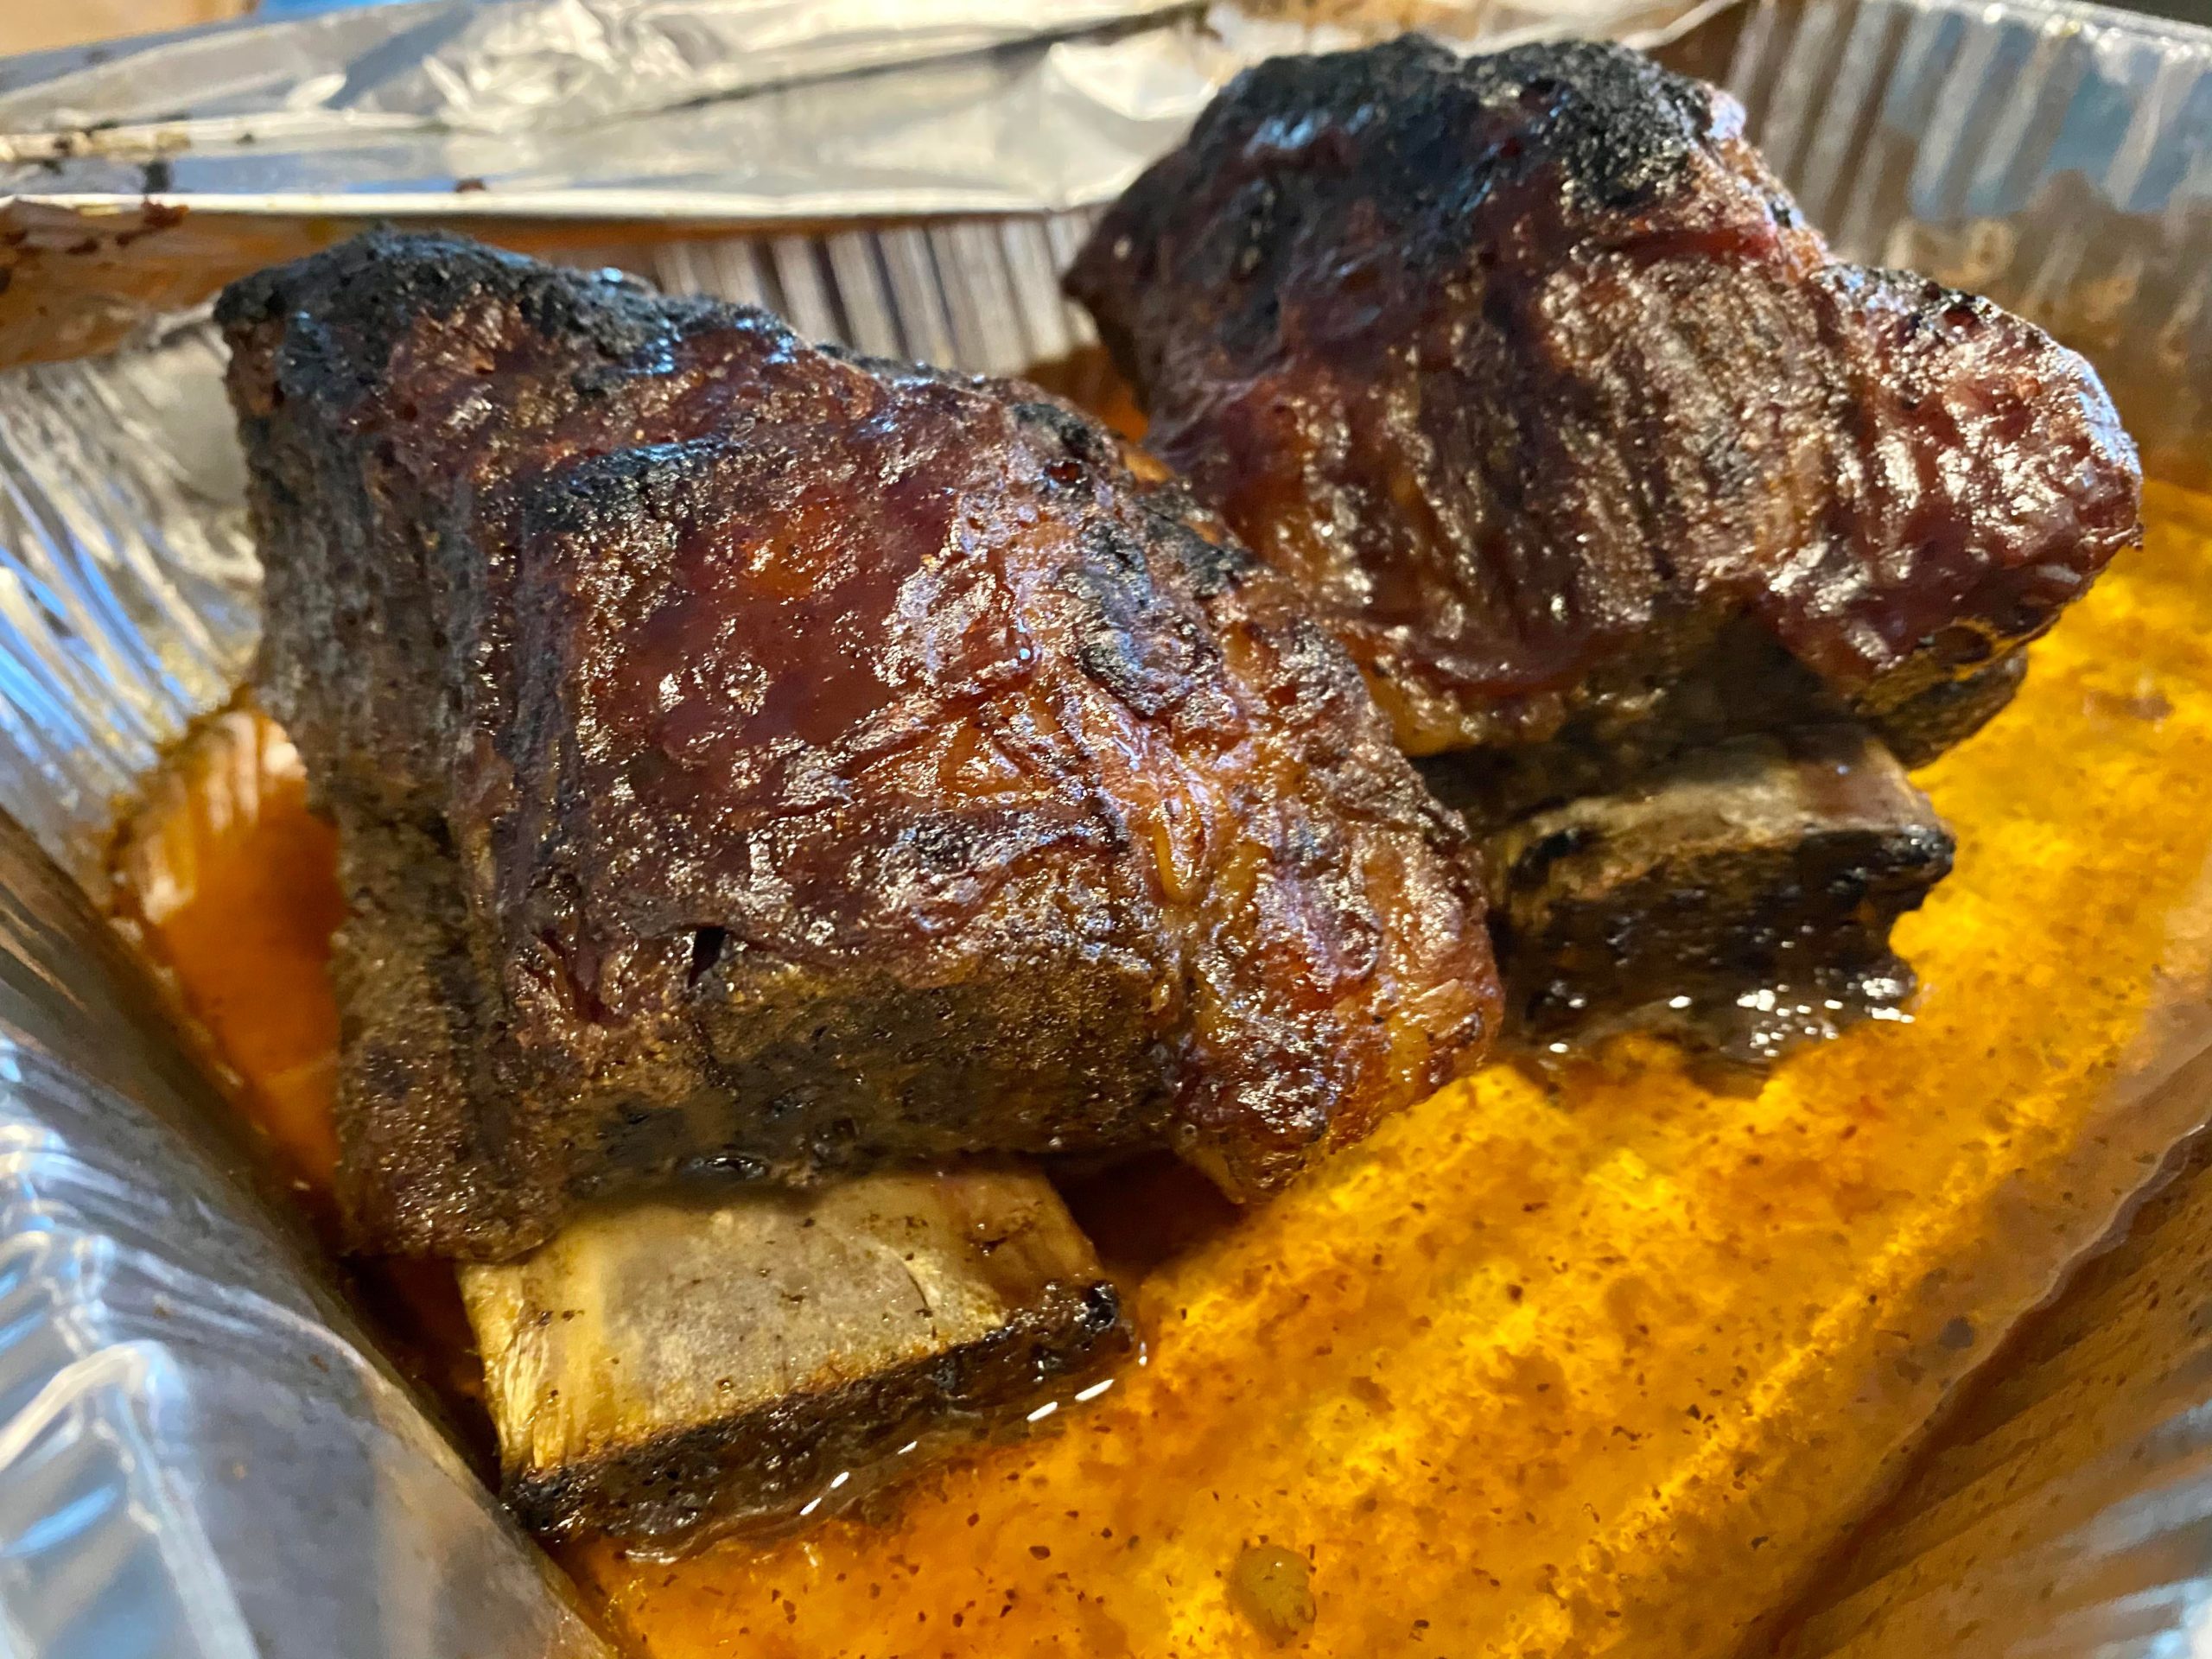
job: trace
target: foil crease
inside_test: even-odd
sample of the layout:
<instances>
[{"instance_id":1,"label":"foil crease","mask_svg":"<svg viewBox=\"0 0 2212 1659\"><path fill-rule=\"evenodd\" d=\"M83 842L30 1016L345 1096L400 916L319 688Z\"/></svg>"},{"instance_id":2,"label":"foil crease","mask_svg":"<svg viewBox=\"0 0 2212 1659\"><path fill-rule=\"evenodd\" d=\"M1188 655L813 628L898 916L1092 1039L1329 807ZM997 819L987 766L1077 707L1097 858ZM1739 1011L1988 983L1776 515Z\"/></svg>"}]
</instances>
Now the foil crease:
<instances>
[{"instance_id":1,"label":"foil crease","mask_svg":"<svg viewBox=\"0 0 2212 1659\"><path fill-rule=\"evenodd\" d=\"M0 124L11 131L62 135L138 130L156 144L233 139L248 119L295 137L437 129L486 132L594 128L614 118L664 110L772 86L962 54L1189 7L1184 0L942 0L918 6L891 0L415 0L414 4L347 10L34 55L0 67Z\"/></svg>"},{"instance_id":2,"label":"foil crease","mask_svg":"<svg viewBox=\"0 0 2212 1659\"><path fill-rule=\"evenodd\" d=\"M51 53L0 65L0 188L26 201L85 209L132 207L148 199L201 213L601 217L670 214L738 220L1057 211L1104 202L1180 137L1215 91L1240 67L1274 53L1344 45L1362 31L1262 20L1172 0L422 0L417 3L255 24L118 48ZM1465 46L1578 31L1656 42L1735 0L1472 0L1420 9L1436 33Z\"/></svg>"},{"instance_id":3,"label":"foil crease","mask_svg":"<svg viewBox=\"0 0 2212 1659\"><path fill-rule=\"evenodd\" d=\"M499 1654L530 1659L601 1659L608 1651L562 1595L552 1574L365 1342L294 1235L255 1195L250 1156L221 1137L216 1104L154 1014L143 975L69 880L13 825L0 820L0 1646L21 1659L245 1659L339 1655L407 1659Z\"/></svg>"},{"instance_id":4,"label":"foil crease","mask_svg":"<svg viewBox=\"0 0 2212 1659\"><path fill-rule=\"evenodd\" d=\"M223 388L220 346L205 324L183 324L132 353L30 368L0 378L0 803L47 848L83 874L115 806L195 715L223 702L243 677L258 631L259 566L245 523L244 468Z\"/></svg>"},{"instance_id":5,"label":"foil crease","mask_svg":"<svg viewBox=\"0 0 2212 1659\"><path fill-rule=\"evenodd\" d=\"M743 219L1036 211L1105 200L1179 136L1236 60L1195 24L1195 9L1153 0L1059 0L1023 7L1002 0L842 1L819 7L790 0L434 0L161 41L112 58L59 53L1 69L0 130L0 192L81 208L158 200L201 212L603 216L677 213ZM1162 13L1181 14L1170 27L1099 33Z\"/></svg>"}]
</instances>

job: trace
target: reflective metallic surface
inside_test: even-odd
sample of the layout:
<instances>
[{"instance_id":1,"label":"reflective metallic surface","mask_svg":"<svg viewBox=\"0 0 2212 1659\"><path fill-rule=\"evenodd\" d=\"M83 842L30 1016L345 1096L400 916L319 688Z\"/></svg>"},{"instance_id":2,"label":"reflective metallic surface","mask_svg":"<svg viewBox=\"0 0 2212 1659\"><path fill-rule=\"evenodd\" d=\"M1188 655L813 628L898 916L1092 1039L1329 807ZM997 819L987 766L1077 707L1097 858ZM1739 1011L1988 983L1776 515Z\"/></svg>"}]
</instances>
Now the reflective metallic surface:
<instances>
[{"instance_id":1,"label":"reflective metallic surface","mask_svg":"<svg viewBox=\"0 0 2212 1659\"><path fill-rule=\"evenodd\" d=\"M708 213L739 218L1036 209L1103 199L1177 136L1235 61L1192 28L1194 8L1162 0L931 0L903 4L880 0L711 0L702 5L667 0L427 0L419 3L232 28L137 48L43 54L0 67L0 186L39 200L133 205L149 194L203 211L598 215ZM1179 10L1178 25L1109 36L1084 31Z\"/></svg>"},{"instance_id":2,"label":"reflective metallic surface","mask_svg":"<svg viewBox=\"0 0 2212 1659\"><path fill-rule=\"evenodd\" d=\"M43 366L0 377L0 804L74 870L85 871L90 838L107 823L114 805L194 715L223 702L241 678L257 631L258 567L245 524L244 480L212 332L188 326L130 353Z\"/></svg>"},{"instance_id":3,"label":"reflective metallic surface","mask_svg":"<svg viewBox=\"0 0 2212 1659\"><path fill-rule=\"evenodd\" d=\"M606 1651L557 1590L553 1576L365 1343L296 1238L253 1195L251 1160L211 1129L219 1110L151 1008L143 976L73 887L12 824L0 823L0 1646L27 1659L199 1659L338 1654L426 1659L491 1653L582 1659Z\"/></svg>"},{"instance_id":4,"label":"reflective metallic surface","mask_svg":"<svg viewBox=\"0 0 2212 1659\"><path fill-rule=\"evenodd\" d=\"M2018 0L1986 6L1961 0L1764 0L1744 15L1729 58L1704 65L1746 102L1751 135L1841 253L1865 262L1920 270L2029 315L2097 363L2143 452L2146 473L2201 487L2212 477L2212 31L2090 6Z\"/></svg>"}]
</instances>

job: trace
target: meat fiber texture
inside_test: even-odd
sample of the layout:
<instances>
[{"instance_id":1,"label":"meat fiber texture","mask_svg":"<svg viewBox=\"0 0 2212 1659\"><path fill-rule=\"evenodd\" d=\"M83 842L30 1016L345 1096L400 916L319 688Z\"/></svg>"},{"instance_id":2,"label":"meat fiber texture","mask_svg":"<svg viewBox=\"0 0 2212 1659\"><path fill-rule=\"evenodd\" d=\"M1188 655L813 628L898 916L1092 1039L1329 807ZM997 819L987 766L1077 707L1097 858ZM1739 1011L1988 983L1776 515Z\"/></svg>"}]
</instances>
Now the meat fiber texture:
<instances>
[{"instance_id":1,"label":"meat fiber texture","mask_svg":"<svg viewBox=\"0 0 2212 1659\"><path fill-rule=\"evenodd\" d=\"M1497 998L1474 855L1398 753L1352 663L1287 589L1173 488L1135 477L1106 431L1020 382L972 380L814 349L759 310L660 298L616 276L560 270L452 239L378 233L235 284L220 303L268 585L258 692L302 748L318 803L338 821L350 908L334 969L345 1013L340 1194L361 1244L493 1259L531 1247L590 1195L672 1175L783 1178L961 1153L1174 1147L1241 1197L1262 1193L1473 1063L1494 1024Z\"/></svg>"},{"instance_id":2,"label":"meat fiber texture","mask_svg":"<svg viewBox=\"0 0 2212 1659\"><path fill-rule=\"evenodd\" d=\"M1744 731L1842 718L1868 721L1916 765L1976 727L2018 683L2017 655L2139 530L2136 452L2091 368L2018 317L1916 276L1837 263L1747 142L1733 100L1615 45L1550 42L1465 60L1411 38L1358 52L1269 61L1243 74L1103 219L1071 276L1150 414L1149 442L1257 552L1297 582L1361 662L1408 753L1465 752L1501 817L1617 781L1667 754Z\"/></svg>"}]
</instances>

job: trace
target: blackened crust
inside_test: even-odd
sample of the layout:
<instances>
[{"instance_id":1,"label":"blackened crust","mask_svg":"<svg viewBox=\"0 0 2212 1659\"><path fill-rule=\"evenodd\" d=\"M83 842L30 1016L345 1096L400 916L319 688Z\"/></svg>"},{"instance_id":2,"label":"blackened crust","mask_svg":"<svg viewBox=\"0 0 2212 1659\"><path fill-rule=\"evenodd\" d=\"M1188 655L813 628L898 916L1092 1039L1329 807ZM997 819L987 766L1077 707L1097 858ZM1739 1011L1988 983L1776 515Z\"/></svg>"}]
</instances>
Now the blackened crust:
<instances>
[{"instance_id":1,"label":"blackened crust","mask_svg":"<svg viewBox=\"0 0 2212 1659\"><path fill-rule=\"evenodd\" d=\"M653 299L616 278L535 265L443 238L378 236L252 279L222 304L268 585L258 690L301 747L318 801L338 819L354 902L336 967L349 1017L340 1112L343 1196L365 1244L497 1258L529 1247L585 1196L678 1172L783 1177L960 1151L1056 1151L1171 1144L1240 1193L1262 1193L1470 1063L1491 1029L1496 999L1473 854L1396 754L1351 663L1288 590L1177 492L1133 477L1110 435L1034 388L817 352L759 311Z\"/></svg>"},{"instance_id":2,"label":"blackened crust","mask_svg":"<svg viewBox=\"0 0 2212 1659\"><path fill-rule=\"evenodd\" d=\"M1154 445L1258 554L1292 578L1361 662L1408 751L1528 753L1576 730L1664 749L1660 734L1628 734L1643 702L1700 683L1729 702L1720 723L1862 719L1929 742L1971 727L2012 679L1990 667L2039 632L2139 531L2137 457L2089 366L2016 316L1915 276L1836 264L1741 133L1741 111L1726 96L1612 45L1552 42L1467 60L1407 40L1362 52L1277 60L1244 74L1103 219L1068 278L1141 395ZM1796 677L1726 683L1742 625L1760 630Z\"/></svg>"}]
</instances>

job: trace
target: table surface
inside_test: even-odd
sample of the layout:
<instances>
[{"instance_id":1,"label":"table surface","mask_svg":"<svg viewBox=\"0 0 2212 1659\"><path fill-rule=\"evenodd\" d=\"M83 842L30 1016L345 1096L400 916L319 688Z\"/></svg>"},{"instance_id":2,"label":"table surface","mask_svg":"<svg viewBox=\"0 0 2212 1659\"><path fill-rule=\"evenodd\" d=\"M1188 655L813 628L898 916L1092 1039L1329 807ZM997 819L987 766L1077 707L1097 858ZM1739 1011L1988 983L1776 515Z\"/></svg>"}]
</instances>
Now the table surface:
<instances>
[{"instance_id":1,"label":"table surface","mask_svg":"<svg viewBox=\"0 0 2212 1659\"><path fill-rule=\"evenodd\" d=\"M238 16L250 9L250 0L16 0L11 3L0 3L0 55L135 34L179 29Z\"/></svg>"}]
</instances>

